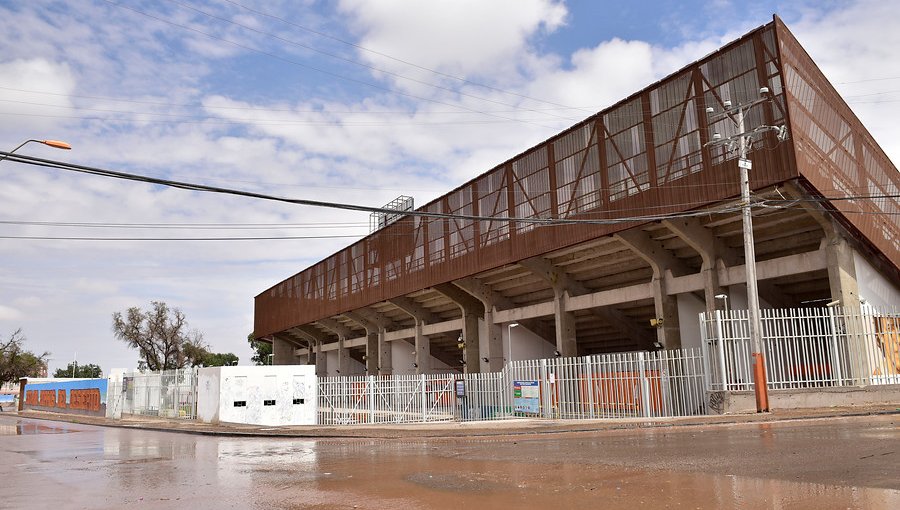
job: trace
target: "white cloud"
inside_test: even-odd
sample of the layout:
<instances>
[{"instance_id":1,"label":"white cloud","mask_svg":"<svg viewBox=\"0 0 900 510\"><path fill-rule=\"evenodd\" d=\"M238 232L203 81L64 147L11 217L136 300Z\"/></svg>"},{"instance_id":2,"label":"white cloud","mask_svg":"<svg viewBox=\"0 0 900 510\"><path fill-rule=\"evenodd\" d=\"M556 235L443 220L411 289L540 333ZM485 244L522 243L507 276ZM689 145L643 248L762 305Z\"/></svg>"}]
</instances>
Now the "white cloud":
<instances>
[{"instance_id":1,"label":"white cloud","mask_svg":"<svg viewBox=\"0 0 900 510\"><path fill-rule=\"evenodd\" d=\"M266 72L297 71L259 56L100 2L83 4L79 9L49 9L43 2L23 3L0 18L0 86L56 93L12 96L0 88L0 99L13 98L21 103L0 104L0 111L119 119L103 121L47 117L26 129L27 116L8 116L13 122L0 122L0 147L15 147L23 137L62 138L76 148L65 154L31 144L27 153L127 171L300 198L380 205L400 194L413 194L420 205L711 51L739 33L710 31L671 46L599 33L591 44L566 54L549 51L542 44L544 34L566 29L566 6L554 0L450 3L344 0L332 20L290 2L258 7L310 25L330 24L361 45L422 65L518 94L587 109L546 111L549 105L420 71L363 51L356 58L453 89L454 93L371 73L366 80L432 100L421 100L329 79L297 91L268 91ZM184 310L192 326L202 330L214 349L249 357L245 337L252 327L253 295L350 243L345 238L289 241L207 242L78 242L6 240L0 258L0 333L24 326L31 349L56 351L61 358L78 345L79 359L109 365L132 366L137 355L111 337L110 313L161 299ZM199 193L2 163L4 182L0 189L0 219L15 220L138 223L262 223L368 222L367 215ZM892 3L860 2L825 15L812 10L790 27L833 81L900 76L900 62L889 54L900 34L884 25L899 18ZM198 230L76 229L4 225L6 235L145 236L291 236L347 233L347 229ZM300 49L172 7L175 21L301 59L308 55ZM893 156L900 133L891 121L900 102L852 105ZM324 45L320 38L220 3L203 8L267 32ZM838 86L844 94L869 94L897 88L891 81ZM21 101L43 102L92 110L24 106ZM230 70L224 83L211 78L220 69ZM244 80L257 85L259 90L240 86Z\"/></svg>"},{"instance_id":2,"label":"white cloud","mask_svg":"<svg viewBox=\"0 0 900 510\"><path fill-rule=\"evenodd\" d=\"M19 310L11 307L0 305L0 321L14 321L22 319L25 315Z\"/></svg>"},{"instance_id":3,"label":"white cloud","mask_svg":"<svg viewBox=\"0 0 900 510\"><path fill-rule=\"evenodd\" d=\"M485 2L476 0L448 2L412 2L400 0L379 2L360 0L342 0L340 8L361 35L360 46L429 68L459 76L495 76L506 73L517 74L516 66L530 38L540 31L552 32L564 24L567 11L563 3L552 0L513 0ZM361 52L360 56L395 70L405 68L396 62L367 52ZM400 81L402 87L416 87Z\"/></svg>"},{"instance_id":4,"label":"white cloud","mask_svg":"<svg viewBox=\"0 0 900 510\"><path fill-rule=\"evenodd\" d=\"M68 64L54 62L44 58L31 59L17 59L0 63L0 105L3 113L1 117L7 125L13 119L17 129L27 132L32 131L39 132L50 129L59 123L54 116L60 114L60 108L72 106L68 95L74 91L76 85L75 78ZM46 94L36 95L25 91L40 90Z\"/></svg>"}]
</instances>

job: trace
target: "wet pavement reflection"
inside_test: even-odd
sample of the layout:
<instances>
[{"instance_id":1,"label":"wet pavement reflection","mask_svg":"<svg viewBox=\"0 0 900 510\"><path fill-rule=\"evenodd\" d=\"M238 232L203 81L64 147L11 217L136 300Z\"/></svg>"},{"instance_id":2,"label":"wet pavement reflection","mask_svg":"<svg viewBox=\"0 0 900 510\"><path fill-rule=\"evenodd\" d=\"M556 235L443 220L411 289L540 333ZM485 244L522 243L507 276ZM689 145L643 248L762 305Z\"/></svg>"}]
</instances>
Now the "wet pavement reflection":
<instances>
[{"instance_id":1,"label":"wet pavement reflection","mask_svg":"<svg viewBox=\"0 0 900 510\"><path fill-rule=\"evenodd\" d=\"M814 421L458 439L403 440L243 438L206 436L47 422L0 415L0 508L119 508L136 504L141 508L223 508L332 509L428 508L462 510L486 508L750 508L868 508L879 509L900 508L900 431L895 416L875 416Z\"/></svg>"}]
</instances>

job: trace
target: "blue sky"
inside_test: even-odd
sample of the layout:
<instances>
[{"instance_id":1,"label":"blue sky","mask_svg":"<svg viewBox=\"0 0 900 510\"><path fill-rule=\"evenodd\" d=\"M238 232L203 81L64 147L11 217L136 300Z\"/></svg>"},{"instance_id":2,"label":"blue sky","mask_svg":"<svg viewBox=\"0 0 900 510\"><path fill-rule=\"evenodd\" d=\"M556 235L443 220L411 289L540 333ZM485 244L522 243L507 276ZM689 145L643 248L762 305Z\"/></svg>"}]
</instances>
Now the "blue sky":
<instances>
[{"instance_id":1,"label":"blue sky","mask_svg":"<svg viewBox=\"0 0 900 510\"><path fill-rule=\"evenodd\" d=\"M900 109L900 61L892 52L900 43L900 9L895 2L650 1L612 2L533 0L440 2L348 0L334 2L226 0L35 2L0 2L0 146L11 149L27 138L63 139L74 145L70 153L30 144L22 153L127 171L300 198L324 199L378 206L404 193L422 204L769 20L778 12L895 162L900 154L900 130L894 121ZM368 216L216 196L25 167L1 162L0 237L221 237L350 236L333 239L225 241L109 241L0 239L0 336L22 327L31 349L52 351L51 370L74 358L109 368L134 366L138 355L111 337L111 313L159 299L181 308L215 351L234 351L246 363L250 354L244 338L252 330L253 296L367 233Z\"/></svg>"}]
</instances>

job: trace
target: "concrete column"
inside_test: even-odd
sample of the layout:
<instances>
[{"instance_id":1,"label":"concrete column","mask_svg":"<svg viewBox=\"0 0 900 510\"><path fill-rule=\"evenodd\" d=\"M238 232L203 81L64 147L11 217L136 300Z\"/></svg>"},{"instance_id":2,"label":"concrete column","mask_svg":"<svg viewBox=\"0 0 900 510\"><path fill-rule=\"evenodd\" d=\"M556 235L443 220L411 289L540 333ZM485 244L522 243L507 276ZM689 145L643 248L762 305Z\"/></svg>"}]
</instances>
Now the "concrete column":
<instances>
[{"instance_id":1,"label":"concrete column","mask_svg":"<svg viewBox=\"0 0 900 510\"><path fill-rule=\"evenodd\" d=\"M840 305L848 311L857 312L860 307L859 295L853 250L844 237L834 232L825 239L826 256L830 289L832 300L840 300Z\"/></svg>"},{"instance_id":2,"label":"concrete column","mask_svg":"<svg viewBox=\"0 0 900 510\"><path fill-rule=\"evenodd\" d=\"M327 366L327 357L326 353L322 349L322 342L317 340L315 343L315 349L316 375L319 377L323 377L327 376L328 371Z\"/></svg>"},{"instance_id":3,"label":"concrete column","mask_svg":"<svg viewBox=\"0 0 900 510\"><path fill-rule=\"evenodd\" d=\"M366 367L367 375L378 375L379 348L378 343L379 334L376 332L367 332L366 351Z\"/></svg>"},{"instance_id":4,"label":"concrete column","mask_svg":"<svg viewBox=\"0 0 900 510\"><path fill-rule=\"evenodd\" d=\"M490 372L496 372L502 370L504 360L503 351L502 328L499 324L495 324L493 320L494 307L486 310L484 319L487 332L487 349L486 356L489 360L483 368Z\"/></svg>"},{"instance_id":5,"label":"concrete column","mask_svg":"<svg viewBox=\"0 0 900 510\"><path fill-rule=\"evenodd\" d=\"M654 305L658 321L662 318L662 324L657 326L657 340L665 349L676 349L681 348L680 328L677 301L677 297L667 295L665 287L665 281L664 277L654 277L653 283L654 297ZM710 301L707 299L707 308L709 308Z\"/></svg>"},{"instance_id":6,"label":"concrete column","mask_svg":"<svg viewBox=\"0 0 900 510\"><path fill-rule=\"evenodd\" d=\"M479 322L480 316L472 313L464 313L463 318L464 324L462 333L464 345L463 358L465 362L464 369L465 373L481 373Z\"/></svg>"},{"instance_id":7,"label":"concrete column","mask_svg":"<svg viewBox=\"0 0 900 510\"><path fill-rule=\"evenodd\" d=\"M577 347L575 317L574 312L566 311L565 303L568 297L568 291L555 292L554 303L554 309L556 332L556 338L557 344L556 349L562 357L568 357L577 356Z\"/></svg>"},{"instance_id":8,"label":"concrete column","mask_svg":"<svg viewBox=\"0 0 900 510\"><path fill-rule=\"evenodd\" d=\"M392 364L392 351L391 344L386 341L386 330L380 329L377 336L378 348L379 375L390 375L393 373Z\"/></svg>"},{"instance_id":9,"label":"concrete column","mask_svg":"<svg viewBox=\"0 0 900 510\"><path fill-rule=\"evenodd\" d=\"M272 364L277 365L287 365L296 364L297 362L294 352L296 348L295 344L279 337L273 337L273 359Z\"/></svg>"},{"instance_id":10,"label":"concrete column","mask_svg":"<svg viewBox=\"0 0 900 510\"><path fill-rule=\"evenodd\" d=\"M316 365L316 353L314 347L314 342L308 342L306 365Z\"/></svg>"},{"instance_id":11,"label":"concrete column","mask_svg":"<svg viewBox=\"0 0 900 510\"><path fill-rule=\"evenodd\" d=\"M345 345L346 338L342 335L339 335L338 344L338 358L339 374L343 376L346 375L350 375L350 362L349 349Z\"/></svg>"},{"instance_id":12,"label":"concrete column","mask_svg":"<svg viewBox=\"0 0 900 510\"><path fill-rule=\"evenodd\" d=\"M430 340L427 336L423 334L423 327L424 323L417 320L415 328L415 349L416 353L415 360L417 374L428 374L432 373L432 367L430 349Z\"/></svg>"}]
</instances>

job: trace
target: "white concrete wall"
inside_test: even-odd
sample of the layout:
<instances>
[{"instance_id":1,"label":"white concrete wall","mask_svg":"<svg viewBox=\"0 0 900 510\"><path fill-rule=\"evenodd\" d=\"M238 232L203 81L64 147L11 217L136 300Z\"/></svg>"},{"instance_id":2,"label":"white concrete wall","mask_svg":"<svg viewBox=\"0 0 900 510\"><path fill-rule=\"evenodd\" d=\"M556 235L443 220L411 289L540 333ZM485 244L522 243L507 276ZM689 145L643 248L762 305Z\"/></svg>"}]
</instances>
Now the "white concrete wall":
<instances>
[{"instance_id":1,"label":"white concrete wall","mask_svg":"<svg viewBox=\"0 0 900 510\"><path fill-rule=\"evenodd\" d=\"M198 387L198 420L210 423L225 422L275 426L286 425L311 425L316 423L318 386L313 365L276 365L272 366L238 366L203 368L199 370ZM235 406L235 402L246 402L245 406ZM265 405L265 401L274 401L274 405Z\"/></svg>"},{"instance_id":2,"label":"white concrete wall","mask_svg":"<svg viewBox=\"0 0 900 510\"><path fill-rule=\"evenodd\" d=\"M683 348L697 348L701 347L701 332L699 315L707 310L704 301L692 294L679 294L677 298L681 343Z\"/></svg>"},{"instance_id":3,"label":"white concrete wall","mask_svg":"<svg viewBox=\"0 0 900 510\"><path fill-rule=\"evenodd\" d=\"M327 367L327 376L362 376L367 375L365 368L365 365L352 358L349 359L349 373L337 373L340 368L338 352L337 350L332 350L330 351L326 351Z\"/></svg>"},{"instance_id":4,"label":"white concrete wall","mask_svg":"<svg viewBox=\"0 0 900 510\"><path fill-rule=\"evenodd\" d=\"M554 358L556 349L555 346L544 339L521 324L515 327L510 328L508 323L504 323L502 329L503 349L504 359L513 361L552 358Z\"/></svg>"},{"instance_id":5,"label":"white concrete wall","mask_svg":"<svg viewBox=\"0 0 900 510\"><path fill-rule=\"evenodd\" d=\"M413 366L415 359L414 351L416 347L403 340L390 341L392 352L392 373L396 375L415 375L417 372L417 368ZM431 369L429 373L439 373L458 372L458 370L453 369L438 359L431 356Z\"/></svg>"},{"instance_id":6,"label":"white concrete wall","mask_svg":"<svg viewBox=\"0 0 900 510\"><path fill-rule=\"evenodd\" d=\"M858 285L859 297L869 305L883 311L889 311L900 308L900 288L893 284L879 272L862 256L854 251L854 260Z\"/></svg>"}]
</instances>

